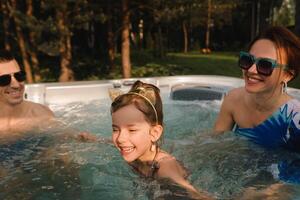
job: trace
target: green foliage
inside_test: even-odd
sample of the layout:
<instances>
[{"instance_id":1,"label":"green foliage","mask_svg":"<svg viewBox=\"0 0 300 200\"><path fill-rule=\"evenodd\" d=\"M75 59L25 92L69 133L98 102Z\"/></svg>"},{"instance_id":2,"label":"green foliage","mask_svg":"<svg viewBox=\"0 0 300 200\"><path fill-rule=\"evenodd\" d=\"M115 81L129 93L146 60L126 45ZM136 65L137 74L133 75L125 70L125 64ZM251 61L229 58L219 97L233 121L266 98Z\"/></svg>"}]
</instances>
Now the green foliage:
<instances>
[{"instance_id":1,"label":"green foliage","mask_svg":"<svg viewBox=\"0 0 300 200\"><path fill-rule=\"evenodd\" d=\"M189 69L175 64L162 64L152 63L148 63L144 66L136 67L133 68L132 72L132 76L135 77L150 77L165 76L178 75L182 75L188 73Z\"/></svg>"},{"instance_id":2,"label":"green foliage","mask_svg":"<svg viewBox=\"0 0 300 200\"><path fill-rule=\"evenodd\" d=\"M295 24L295 1L293 0L284 0L281 7L276 9L274 15L274 24L278 25L291 26Z\"/></svg>"},{"instance_id":3,"label":"green foliage","mask_svg":"<svg viewBox=\"0 0 300 200\"><path fill-rule=\"evenodd\" d=\"M271 22L271 11L275 8L280 8L276 20L284 25L291 25L293 22L294 0L262 0L258 1L240 0L212 0L211 19L212 17L210 42L213 53L209 55L200 54L200 49L204 46L208 8L208 0L130 0L129 5L130 19L132 76L162 76L184 74L216 74L240 77L240 70L236 69L236 58L234 53L215 53L215 51L222 51L226 50L237 51L241 49L250 41L252 29L251 22L259 17L260 24L256 26L261 28ZM66 32L71 34L72 38L71 44L72 52L72 69L77 80L89 80L115 78L122 78L120 56L115 61L115 67L112 71L108 65L108 47L115 46L116 53L120 53L121 45L122 16L121 1L91 0L46 0L41 1L33 1L33 17L26 16L26 1L18 2L17 9L9 12L10 17L16 16L21 25L25 40L27 49L37 49L43 81L57 81L60 73L60 62L61 52L59 51L61 34L57 28L57 10L63 10L66 18ZM16 33L12 22L8 31L13 51L19 52ZM167 52L180 52L183 48L183 23L187 30L188 49L196 52L185 54ZM252 6L260 1L260 15L252 16ZM29 32L34 32L34 48L29 39ZM113 42L108 43L108 33L111 29ZM0 12L0 19L4 18L4 14ZM143 40L139 40L141 33L143 33ZM141 21L143 22L142 32L140 27ZM0 32L5 33L1 27ZM0 39L1 43L5 39Z\"/></svg>"}]
</instances>

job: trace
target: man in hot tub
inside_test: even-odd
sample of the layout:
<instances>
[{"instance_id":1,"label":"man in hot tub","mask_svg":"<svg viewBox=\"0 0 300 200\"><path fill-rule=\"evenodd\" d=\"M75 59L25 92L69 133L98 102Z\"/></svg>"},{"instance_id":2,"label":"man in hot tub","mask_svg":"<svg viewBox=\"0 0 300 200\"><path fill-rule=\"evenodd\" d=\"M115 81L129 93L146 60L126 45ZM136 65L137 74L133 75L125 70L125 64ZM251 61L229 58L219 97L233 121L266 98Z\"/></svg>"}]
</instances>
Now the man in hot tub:
<instances>
[{"instance_id":1,"label":"man in hot tub","mask_svg":"<svg viewBox=\"0 0 300 200\"><path fill-rule=\"evenodd\" d=\"M63 137L68 140L72 137L78 139L84 139L87 133L82 136L79 134L73 134L73 130L66 131L65 129L57 132L55 128L61 125L59 121L55 120L54 114L47 106L40 104L24 100L24 84L26 77L25 72L22 71L16 60L9 51L0 50L0 179L2 183L0 184L0 194L7 194L14 190L16 183L25 185L32 184L30 180L19 178L12 180L9 174L18 169L20 173L27 170L21 167L30 160L39 160L44 159L45 162L38 163L34 166L42 169L46 168L51 171L54 164L58 161L56 165L67 166L71 161L65 153L68 149L63 151L61 148L57 148L52 144L63 143ZM73 182L76 178L76 172L66 169L66 173L71 173L70 178ZM1 187L2 184L8 187ZM30 194L21 194L25 196Z\"/></svg>"},{"instance_id":2,"label":"man in hot tub","mask_svg":"<svg viewBox=\"0 0 300 200\"><path fill-rule=\"evenodd\" d=\"M26 78L25 72L21 69L16 60L11 53L5 50L0 50L0 138L4 137L8 139L8 138L20 135L20 133L35 129L45 123L54 118L54 114L49 108L44 105L32 102L27 101L23 99L24 93L24 82ZM9 137L6 135L9 134ZM19 134L12 134L17 133Z\"/></svg>"}]
</instances>

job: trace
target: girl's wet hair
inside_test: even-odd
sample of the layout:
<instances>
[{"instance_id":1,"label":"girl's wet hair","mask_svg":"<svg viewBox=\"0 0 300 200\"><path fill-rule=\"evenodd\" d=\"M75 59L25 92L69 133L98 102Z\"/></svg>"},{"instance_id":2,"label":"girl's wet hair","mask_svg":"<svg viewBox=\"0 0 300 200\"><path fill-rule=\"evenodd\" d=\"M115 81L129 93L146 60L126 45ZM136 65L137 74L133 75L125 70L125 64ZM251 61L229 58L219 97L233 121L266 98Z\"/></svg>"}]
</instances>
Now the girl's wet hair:
<instances>
[{"instance_id":1,"label":"girl's wet hair","mask_svg":"<svg viewBox=\"0 0 300 200\"><path fill-rule=\"evenodd\" d=\"M163 122L162 101L160 95L160 89L155 86L151 84L140 82L142 81L136 81L131 88L128 93L123 94L119 96L112 102L111 107L111 113L113 113L120 109L120 108L124 107L128 105L133 105L140 111L144 114L145 118L146 122L147 121L152 125L156 125L158 124L163 126Z\"/></svg>"},{"instance_id":2,"label":"girl's wet hair","mask_svg":"<svg viewBox=\"0 0 300 200\"><path fill-rule=\"evenodd\" d=\"M273 26L268 28L256 37L249 45L248 50L250 50L253 44L258 40L262 39L266 39L272 41L275 46L277 50L278 55L281 57L279 50L283 50L286 54L287 63L281 63L283 64L287 64L288 68L292 73L294 78L298 76L300 69L300 39L292 32L286 28L285 27L277 26Z\"/></svg>"}]
</instances>

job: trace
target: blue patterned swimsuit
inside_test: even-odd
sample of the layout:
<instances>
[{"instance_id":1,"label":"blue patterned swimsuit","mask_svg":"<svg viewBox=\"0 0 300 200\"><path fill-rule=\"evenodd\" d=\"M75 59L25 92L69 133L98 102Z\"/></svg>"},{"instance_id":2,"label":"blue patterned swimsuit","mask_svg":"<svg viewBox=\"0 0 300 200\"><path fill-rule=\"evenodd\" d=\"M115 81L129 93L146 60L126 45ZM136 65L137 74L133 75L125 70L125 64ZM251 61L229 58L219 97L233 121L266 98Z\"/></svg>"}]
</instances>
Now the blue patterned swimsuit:
<instances>
[{"instance_id":1,"label":"blue patterned swimsuit","mask_svg":"<svg viewBox=\"0 0 300 200\"><path fill-rule=\"evenodd\" d=\"M244 136L249 139L253 142L267 148L285 148L296 152L300 152L300 102L295 99L291 99L283 105L266 120L260 124L252 128L240 128L236 123L232 131L240 135ZM295 160L291 162L287 162L287 161L279 163L278 167L280 172L279 176L281 180L288 181L286 182L300 183L300 160Z\"/></svg>"}]
</instances>

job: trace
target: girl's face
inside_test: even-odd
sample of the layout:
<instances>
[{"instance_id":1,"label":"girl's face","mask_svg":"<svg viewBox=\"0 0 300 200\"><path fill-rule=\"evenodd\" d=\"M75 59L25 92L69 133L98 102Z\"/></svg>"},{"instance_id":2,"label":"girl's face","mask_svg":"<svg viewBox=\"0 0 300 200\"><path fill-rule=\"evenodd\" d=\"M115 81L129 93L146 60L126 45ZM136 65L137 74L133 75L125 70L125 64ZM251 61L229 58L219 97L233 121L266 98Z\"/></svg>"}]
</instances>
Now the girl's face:
<instances>
[{"instance_id":1,"label":"girl's face","mask_svg":"<svg viewBox=\"0 0 300 200\"><path fill-rule=\"evenodd\" d=\"M112 135L112 139L115 145L120 152L123 157L127 162L131 162L137 160L144 161L148 161L153 159L154 152L150 151L151 145L152 145L151 138L151 131L152 127L145 119L144 114L140 111L133 105L128 105L118 110L112 114L112 128L113 130Z\"/></svg>"},{"instance_id":2,"label":"girl's face","mask_svg":"<svg viewBox=\"0 0 300 200\"><path fill-rule=\"evenodd\" d=\"M254 64L247 70L243 70L243 74L245 82L245 88L247 92L253 93L268 92L272 92L276 89L281 90L281 81L288 81L287 76L288 73L279 67L274 68L273 72L270 76L266 76L262 75L257 72L256 64ZM260 39L255 42L250 49L249 53L257 58L266 58L276 60L280 64L286 64L286 56L284 51L280 51L281 58L278 57L276 48L272 42L272 41L265 39Z\"/></svg>"}]
</instances>

